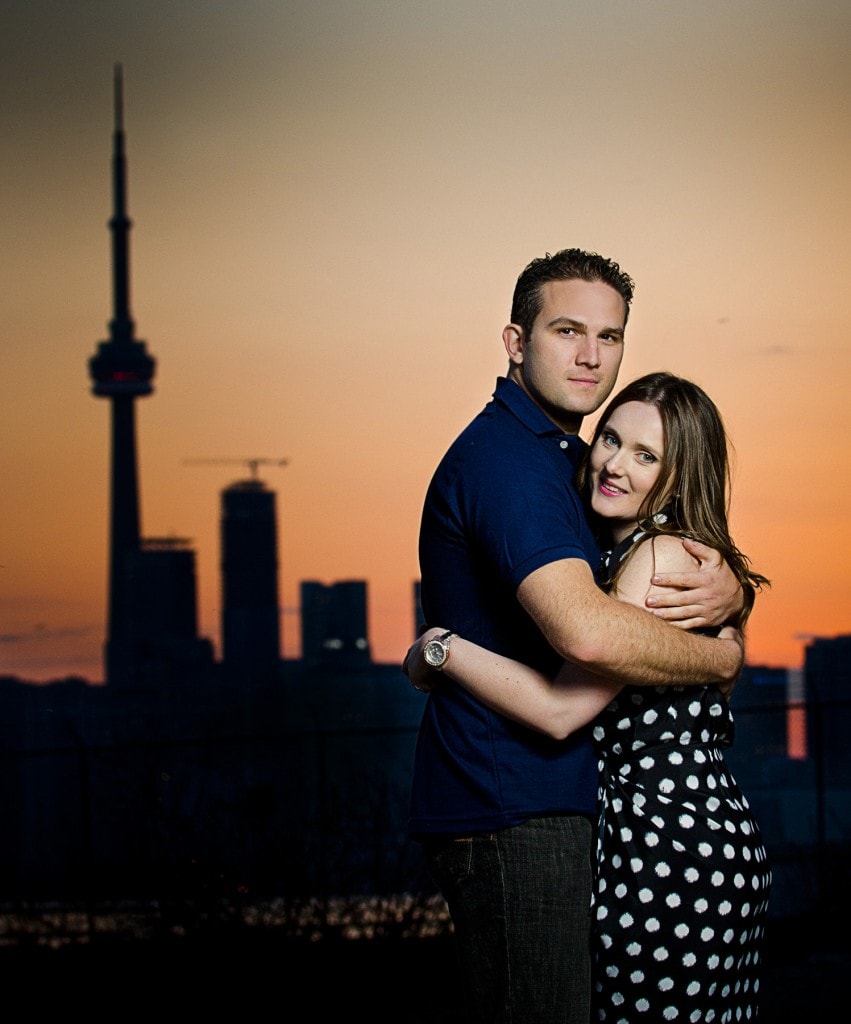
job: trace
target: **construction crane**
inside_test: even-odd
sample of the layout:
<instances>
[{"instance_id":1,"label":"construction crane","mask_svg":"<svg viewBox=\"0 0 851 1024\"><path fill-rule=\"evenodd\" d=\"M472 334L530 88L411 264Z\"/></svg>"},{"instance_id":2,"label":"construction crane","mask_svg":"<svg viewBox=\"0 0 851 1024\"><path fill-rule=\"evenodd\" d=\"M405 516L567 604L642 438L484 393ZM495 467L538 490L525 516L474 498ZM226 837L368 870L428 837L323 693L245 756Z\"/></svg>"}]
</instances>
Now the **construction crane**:
<instances>
[{"instance_id":1,"label":"construction crane","mask_svg":"<svg viewBox=\"0 0 851 1024\"><path fill-rule=\"evenodd\" d=\"M257 457L255 458L208 458L184 459L182 463L197 465L205 464L210 465L238 464L247 466L252 480L258 479L258 466L263 465L286 466L290 460L286 458L273 458Z\"/></svg>"}]
</instances>

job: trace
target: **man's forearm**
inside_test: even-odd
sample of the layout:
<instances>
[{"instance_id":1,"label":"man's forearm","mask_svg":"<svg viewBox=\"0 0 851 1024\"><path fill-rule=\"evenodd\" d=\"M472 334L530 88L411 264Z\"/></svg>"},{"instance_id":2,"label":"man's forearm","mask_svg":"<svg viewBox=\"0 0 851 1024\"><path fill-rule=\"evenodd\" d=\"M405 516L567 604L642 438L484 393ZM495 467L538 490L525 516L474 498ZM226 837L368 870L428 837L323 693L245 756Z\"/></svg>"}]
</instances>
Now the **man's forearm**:
<instances>
[{"instance_id":1,"label":"man's forearm","mask_svg":"<svg viewBox=\"0 0 851 1024\"><path fill-rule=\"evenodd\" d=\"M518 589L518 597L553 647L564 659L580 665L595 673L627 684L646 685L682 684L687 685L714 683L723 686L732 684L741 670L743 659L742 646L737 640L709 638L679 630L643 610L608 597L595 586L589 569L578 560L570 559L544 566L529 576Z\"/></svg>"},{"instance_id":2,"label":"man's forearm","mask_svg":"<svg viewBox=\"0 0 851 1024\"><path fill-rule=\"evenodd\" d=\"M625 613L625 619L613 627L612 620L605 619L581 641L564 647L556 646L563 639L557 635L549 639L565 659L581 665L598 674L632 685L682 685L715 684L724 687L731 685L741 672L743 661L742 645L733 639L720 639L688 633L628 605L619 605L618 614Z\"/></svg>"}]
</instances>

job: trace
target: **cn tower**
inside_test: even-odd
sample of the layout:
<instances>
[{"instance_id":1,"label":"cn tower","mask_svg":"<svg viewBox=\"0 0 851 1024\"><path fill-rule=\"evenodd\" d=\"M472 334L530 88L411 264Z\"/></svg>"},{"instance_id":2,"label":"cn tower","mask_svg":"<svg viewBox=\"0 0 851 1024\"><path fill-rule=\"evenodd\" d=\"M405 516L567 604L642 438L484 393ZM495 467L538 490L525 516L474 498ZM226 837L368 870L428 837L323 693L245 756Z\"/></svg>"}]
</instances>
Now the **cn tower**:
<instances>
[{"instance_id":1,"label":"cn tower","mask_svg":"<svg viewBox=\"0 0 851 1024\"><path fill-rule=\"evenodd\" d=\"M113 194L113 215L109 222L112 244L113 317L109 323L109 339L98 343L96 353L88 362L93 395L111 399L111 492L108 619L105 659L105 675L107 684L132 685L137 665L131 602L132 564L140 548L140 523L134 405L136 398L151 394L156 361L146 352L145 343L134 338L134 324L130 314L129 291L129 233L131 226L126 207L126 170L123 123L123 83L121 66L116 64L114 73Z\"/></svg>"}]
</instances>

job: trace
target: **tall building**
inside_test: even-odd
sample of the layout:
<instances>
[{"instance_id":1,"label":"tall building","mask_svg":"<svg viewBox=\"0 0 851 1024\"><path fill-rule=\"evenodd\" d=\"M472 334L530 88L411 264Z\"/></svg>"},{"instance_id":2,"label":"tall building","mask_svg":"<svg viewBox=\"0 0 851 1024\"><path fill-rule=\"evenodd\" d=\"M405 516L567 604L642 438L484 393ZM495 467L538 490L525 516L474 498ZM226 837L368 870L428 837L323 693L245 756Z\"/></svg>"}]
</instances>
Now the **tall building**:
<instances>
[{"instance_id":1,"label":"tall building","mask_svg":"<svg viewBox=\"0 0 851 1024\"><path fill-rule=\"evenodd\" d=\"M98 343L96 354L88 362L93 394L111 400L111 490L108 619L105 655L105 678L109 685L135 685L138 672L138 652L134 647L129 576L130 564L140 551L140 523L135 423L135 400L152 393L155 361L147 352L144 342L135 339L129 299L129 234L131 222L127 214L123 118L123 86L120 66L116 66L114 74L113 195L113 215L109 223L112 241L113 316L109 323L109 338Z\"/></svg>"},{"instance_id":2,"label":"tall building","mask_svg":"<svg viewBox=\"0 0 851 1024\"><path fill-rule=\"evenodd\" d=\"M220 529L221 555L223 665L227 678L239 682L253 682L273 678L278 671L281 649L276 512L275 492L268 490L258 478L235 482L222 492Z\"/></svg>"},{"instance_id":3,"label":"tall building","mask_svg":"<svg viewBox=\"0 0 851 1024\"><path fill-rule=\"evenodd\" d=\"M199 638L197 619L197 580L195 552L183 538L143 538L139 552L130 558L128 582L130 593L130 623L138 661L138 683L145 688L181 687L200 676L211 678L214 661L212 645L208 640Z\"/></svg>"},{"instance_id":4,"label":"tall building","mask_svg":"<svg viewBox=\"0 0 851 1024\"><path fill-rule=\"evenodd\" d=\"M367 625L367 586L365 581L349 580L326 585L312 580L301 582L302 659L306 666L344 668L363 667L371 662Z\"/></svg>"},{"instance_id":5,"label":"tall building","mask_svg":"<svg viewBox=\"0 0 851 1024\"><path fill-rule=\"evenodd\" d=\"M807 716L807 740L808 754L815 765L821 781L825 787L842 787L848 793L847 755L848 738L851 733L851 635L840 635L833 637L814 637L805 648L804 674ZM838 833L837 822L839 816L834 808L832 812L833 827ZM846 798L845 807L850 806Z\"/></svg>"}]
</instances>

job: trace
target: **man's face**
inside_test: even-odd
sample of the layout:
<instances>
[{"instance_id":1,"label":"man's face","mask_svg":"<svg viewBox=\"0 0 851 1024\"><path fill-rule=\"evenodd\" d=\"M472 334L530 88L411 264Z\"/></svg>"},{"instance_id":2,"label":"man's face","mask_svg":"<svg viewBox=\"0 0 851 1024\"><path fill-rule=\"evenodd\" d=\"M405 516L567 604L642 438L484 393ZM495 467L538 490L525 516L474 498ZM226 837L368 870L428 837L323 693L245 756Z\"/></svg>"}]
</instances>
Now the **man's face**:
<instances>
[{"instance_id":1,"label":"man's face","mask_svg":"<svg viewBox=\"0 0 851 1024\"><path fill-rule=\"evenodd\" d=\"M542 288L542 307L528 336L516 325L506 326L503 336L511 363L509 374L560 428L569 433L577 433L585 416L597 410L612 392L623 356L625 313L625 302L615 289L603 282L572 279L546 282Z\"/></svg>"}]
</instances>

